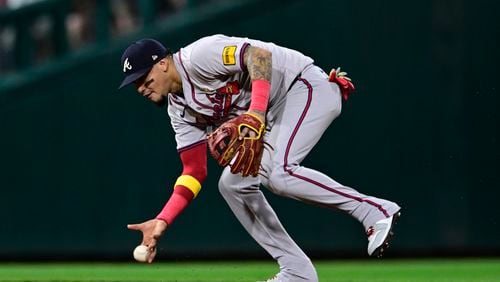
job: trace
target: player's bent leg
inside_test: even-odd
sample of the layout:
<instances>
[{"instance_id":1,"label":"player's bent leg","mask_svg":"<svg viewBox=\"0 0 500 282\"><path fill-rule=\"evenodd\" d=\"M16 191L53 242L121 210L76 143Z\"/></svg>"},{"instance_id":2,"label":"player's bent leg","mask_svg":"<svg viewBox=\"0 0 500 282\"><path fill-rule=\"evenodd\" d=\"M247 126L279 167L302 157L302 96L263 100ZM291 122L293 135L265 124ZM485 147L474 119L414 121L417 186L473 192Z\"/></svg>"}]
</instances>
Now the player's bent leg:
<instances>
[{"instance_id":1,"label":"player's bent leg","mask_svg":"<svg viewBox=\"0 0 500 282\"><path fill-rule=\"evenodd\" d=\"M323 74L319 73L317 68L312 68L302 74L302 76L288 93L286 103L281 115L277 119L267 138L269 143L275 146L263 154L263 170L267 177L266 187L278 194L323 207L337 208L351 215L363 224L366 231L381 220L389 218L400 210L399 206L390 201L362 194L350 187L342 185L324 174L315 170L300 165L301 161L304 159L321 137L323 133L340 112L341 104L341 99L338 87L321 78Z\"/></svg>"},{"instance_id":2,"label":"player's bent leg","mask_svg":"<svg viewBox=\"0 0 500 282\"><path fill-rule=\"evenodd\" d=\"M285 230L274 211L265 198L259 187L260 182L258 178L252 177L243 177L231 173L228 166L223 172L219 181L219 190L235 215L246 230L274 259L278 261L281 271L279 275L283 281L317 281L317 275L314 267L310 260L291 238Z\"/></svg>"},{"instance_id":3,"label":"player's bent leg","mask_svg":"<svg viewBox=\"0 0 500 282\"><path fill-rule=\"evenodd\" d=\"M321 172L297 164L285 166L283 165L276 165L269 176L268 189L277 194L322 207L336 208L349 214L362 223L366 231L380 220L388 218L399 211L400 207L396 203L383 199L363 194L350 187L342 185Z\"/></svg>"}]
</instances>

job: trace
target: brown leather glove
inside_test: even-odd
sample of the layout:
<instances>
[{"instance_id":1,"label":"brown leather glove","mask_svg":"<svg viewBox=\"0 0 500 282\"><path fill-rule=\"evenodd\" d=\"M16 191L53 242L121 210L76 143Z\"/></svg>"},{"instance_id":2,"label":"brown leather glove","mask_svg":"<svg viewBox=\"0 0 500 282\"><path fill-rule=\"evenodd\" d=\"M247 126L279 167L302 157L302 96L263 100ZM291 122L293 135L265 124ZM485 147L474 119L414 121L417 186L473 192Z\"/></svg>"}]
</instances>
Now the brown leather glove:
<instances>
[{"instance_id":1,"label":"brown leather glove","mask_svg":"<svg viewBox=\"0 0 500 282\"><path fill-rule=\"evenodd\" d=\"M250 175L257 176L260 168L260 163L262 158L263 148L263 138L265 126L263 122L257 117L249 113L245 113L224 123L211 134L208 137L208 146L211 154L218 164L224 167L230 164L232 173L236 174L241 173L243 177ZM255 137L245 137L240 140L239 138L241 131L245 126L257 133Z\"/></svg>"}]
</instances>

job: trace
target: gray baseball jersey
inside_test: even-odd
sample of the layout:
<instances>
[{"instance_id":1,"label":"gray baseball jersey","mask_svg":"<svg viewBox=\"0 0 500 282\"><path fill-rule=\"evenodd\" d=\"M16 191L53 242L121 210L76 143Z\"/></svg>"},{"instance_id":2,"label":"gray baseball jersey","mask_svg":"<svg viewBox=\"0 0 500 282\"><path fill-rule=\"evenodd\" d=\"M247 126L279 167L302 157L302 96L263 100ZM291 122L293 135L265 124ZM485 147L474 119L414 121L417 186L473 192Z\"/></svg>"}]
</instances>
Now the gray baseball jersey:
<instances>
[{"instance_id":1,"label":"gray baseball jersey","mask_svg":"<svg viewBox=\"0 0 500 282\"><path fill-rule=\"evenodd\" d=\"M271 91L266 123L267 129L264 139L267 144L264 153L259 177L244 177L230 173L228 166L224 169L219 182L219 190L235 215L247 231L279 264L281 270L275 281L318 281L317 274L310 260L289 236L259 188L261 184L274 193L323 207L339 209L347 213L363 224L365 230L381 219L387 218L399 211L399 206L390 201L362 194L350 187L342 185L321 172L305 167L300 164L319 140L330 124L341 112L341 95L337 85L329 82L327 74L314 64L312 59L296 51L256 40L216 35L203 38L180 50L173 55L175 65L182 78L183 95L169 95L168 111L177 141L177 149L181 150L206 139L207 128L219 125L226 120L247 111L250 103L251 83L243 61L244 50L250 45L264 48L272 53L272 70Z\"/></svg>"},{"instance_id":2,"label":"gray baseball jersey","mask_svg":"<svg viewBox=\"0 0 500 282\"><path fill-rule=\"evenodd\" d=\"M184 96L169 95L169 106L168 110L176 136L177 149L181 149L206 138L204 129L207 125L217 125L246 111L250 105L251 81L243 63L243 54L248 46L257 46L272 52L272 78L267 120L270 125L274 120L276 112L285 99L288 88L305 67L312 64L313 60L299 52L270 43L244 38L229 37L221 35L215 35L203 38L181 49L173 55L174 63L182 78ZM193 126L199 129L193 131Z\"/></svg>"}]
</instances>

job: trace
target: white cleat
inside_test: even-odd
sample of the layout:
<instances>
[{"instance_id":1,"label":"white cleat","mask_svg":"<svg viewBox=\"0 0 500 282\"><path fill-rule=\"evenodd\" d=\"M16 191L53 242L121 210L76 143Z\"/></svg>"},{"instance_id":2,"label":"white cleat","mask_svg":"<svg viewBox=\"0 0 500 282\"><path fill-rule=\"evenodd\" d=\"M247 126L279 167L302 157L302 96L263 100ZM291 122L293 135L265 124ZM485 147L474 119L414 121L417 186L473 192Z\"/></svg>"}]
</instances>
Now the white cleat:
<instances>
[{"instance_id":1,"label":"white cleat","mask_svg":"<svg viewBox=\"0 0 500 282\"><path fill-rule=\"evenodd\" d=\"M389 242L393 234L392 229L400 215L399 211L390 217L377 221L374 226L370 227L367 232L368 238L368 254L379 258L383 256L384 251L389 247Z\"/></svg>"}]
</instances>

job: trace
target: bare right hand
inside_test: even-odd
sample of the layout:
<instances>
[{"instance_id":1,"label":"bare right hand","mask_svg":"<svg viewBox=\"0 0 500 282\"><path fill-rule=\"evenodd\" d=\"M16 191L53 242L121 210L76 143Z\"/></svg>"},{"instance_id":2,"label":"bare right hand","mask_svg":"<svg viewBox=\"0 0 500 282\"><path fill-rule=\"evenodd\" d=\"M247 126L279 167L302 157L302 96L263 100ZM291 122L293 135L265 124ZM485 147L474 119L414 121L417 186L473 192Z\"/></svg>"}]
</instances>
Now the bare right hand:
<instances>
[{"instance_id":1,"label":"bare right hand","mask_svg":"<svg viewBox=\"0 0 500 282\"><path fill-rule=\"evenodd\" d=\"M127 229L141 231L143 235L143 239L141 244L147 246L149 252L148 263L152 263L156 254L156 248L158 240L160 239L167 227L167 223L165 221L156 219L153 219L137 224L128 224Z\"/></svg>"}]
</instances>

